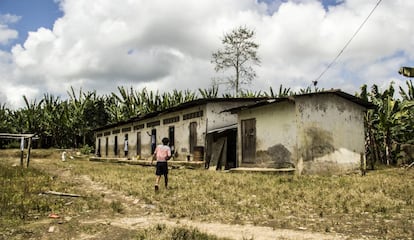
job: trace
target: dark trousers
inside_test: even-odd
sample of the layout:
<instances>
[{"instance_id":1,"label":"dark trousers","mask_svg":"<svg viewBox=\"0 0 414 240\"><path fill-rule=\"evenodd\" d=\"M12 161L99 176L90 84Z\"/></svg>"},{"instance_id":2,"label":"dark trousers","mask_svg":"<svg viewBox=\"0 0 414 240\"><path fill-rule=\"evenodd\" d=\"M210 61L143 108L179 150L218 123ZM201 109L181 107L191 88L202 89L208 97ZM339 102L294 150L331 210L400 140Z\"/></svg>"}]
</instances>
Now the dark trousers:
<instances>
[{"instance_id":1,"label":"dark trousers","mask_svg":"<svg viewBox=\"0 0 414 240\"><path fill-rule=\"evenodd\" d=\"M167 162L161 162L157 161L156 168L156 175L159 176L164 176L165 185L167 188L168 184L168 166Z\"/></svg>"}]
</instances>

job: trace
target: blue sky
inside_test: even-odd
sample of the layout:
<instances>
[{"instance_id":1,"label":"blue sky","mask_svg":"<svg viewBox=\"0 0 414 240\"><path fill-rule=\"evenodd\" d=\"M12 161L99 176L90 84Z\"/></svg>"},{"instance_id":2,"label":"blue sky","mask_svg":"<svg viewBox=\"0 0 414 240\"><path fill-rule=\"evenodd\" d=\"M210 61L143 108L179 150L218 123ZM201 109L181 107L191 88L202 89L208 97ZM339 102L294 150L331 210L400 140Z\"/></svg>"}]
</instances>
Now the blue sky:
<instances>
[{"instance_id":1,"label":"blue sky","mask_svg":"<svg viewBox=\"0 0 414 240\"><path fill-rule=\"evenodd\" d=\"M281 84L296 91L309 85L326 67L345 45L379 0L231 0L172 0L128 1L121 4L112 0L81 1L77 0L0 0L0 103L19 108L23 103L22 94L31 99L40 99L46 92L66 99L69 88L95 90L100 94L116 92L117 86L133 87L137 89L145 88L162 92L173 89L194 90L210 87L214 79L227 77L231 72L215 72L211 60L211 54L221 47L222 35L239 26L247 26L255 31L255 40L260 46L258 52L261 62L261 66L254 66L257 76L251 85L244 87L253 91L268 91L270 87L277 90ZM414 17L411 11L414 7L414 1L409 0L382 1L365 25L333 66L319 80L318 86L325 89L338 88L353 94L364 84L370 85L375 84L385 89L391 82L404 86L406 79L397 74L399 67L414 64ZM230 91L224 87L220 87L222 92Z\"/></svg>"},{"instance_id":2,"label":"blue sky","mask_svg":"<svg viewBox=\"0 0 414 240\"><path fill-rule=\"evenodd\" d=\"M15 23L11 23L10 27L18 31L19 37L11 41L6 45L0 46L3 50L7 49L9 50L14 44L19 43L23 43L27 38L29 31L36 31L39 27L43 27L51 29L56 19L62 16L63 13L60 11L58 3L53 0L0 0L0 14L9 14L16 15L21 17L19 21Z\"/></svg>"}]
</instances>

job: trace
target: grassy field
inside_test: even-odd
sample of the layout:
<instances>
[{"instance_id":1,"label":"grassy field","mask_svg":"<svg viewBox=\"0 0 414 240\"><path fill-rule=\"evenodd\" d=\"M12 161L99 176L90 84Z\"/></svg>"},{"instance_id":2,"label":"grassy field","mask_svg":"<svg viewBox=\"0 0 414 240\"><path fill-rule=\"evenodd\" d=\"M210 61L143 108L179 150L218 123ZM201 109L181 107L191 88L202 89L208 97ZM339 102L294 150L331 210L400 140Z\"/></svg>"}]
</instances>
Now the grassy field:
<instances>
[{"instance_id":1,"label":"grassy field","mask_svg":"<svg viewBox=\"0 0 414 240\"><path fill-rule=\"evenodd\" d=\"M364 177L357 175L335 176L302 176L276 175L253 173L229 173L206 170L170 169L170 189L166 191L161 184L159 193L154 193L154 168L148 167L92 162L81 160L59 161L59 155L40 153L42 160L37 160L35 155L29 169L21 169L10 165L18 159L10 153L6 154L0 152L1 181L0 189L3 194L1 199L2 221L0 227L7 230L9 237L14 235L10 229L29 221L37 221L52 211L71 215L100 212L111 209L114 214L122 214L122 204L104 202L100 193L83 192L81 186L75 182L60 182L60 174L69 171L75 175L88 175L93 181L102 183L108 188L136 198L143 203L154 207L154 214L162 214L171 219L190 219L200 221L210 221L234 224L249 224L287 229L304 229L317 232L340 233L351 238L396 239L414 239L414 169L386 169L370 172ZM212 236L203 235L195 229L172 229L166 226L160 225L155 227L133 231L132 236L136 239L150 239L163 233L166 239L216 239ZM75 192L88 197L75 199L69 204L59 198L45 197L38 194L48 189L65 192ZM172 238L173 234L184 235L189 238Z\"/></svg>"}]
</instances>

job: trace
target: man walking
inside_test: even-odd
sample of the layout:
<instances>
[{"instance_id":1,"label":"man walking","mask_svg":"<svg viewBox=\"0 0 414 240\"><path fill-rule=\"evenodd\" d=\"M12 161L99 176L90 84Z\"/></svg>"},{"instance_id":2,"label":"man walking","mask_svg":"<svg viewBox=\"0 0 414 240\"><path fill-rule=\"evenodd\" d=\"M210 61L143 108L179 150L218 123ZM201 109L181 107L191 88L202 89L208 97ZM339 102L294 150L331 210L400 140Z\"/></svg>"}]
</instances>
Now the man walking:
<instances>
[{"instance_id":1,"label":"man walking","mask_svg":"<svg viewBox=\"0 0 414 240\"><path fill-rule=\"evenodd\" d=\"M169 138L163 138L162 141L162 145L158 145L155 150L154 153L151 163L152 166L152 160L156 159L156 176L155 191L158 191L159 187L159 183L161 176L164 176L165 186L167 190L168 188L168 166L167 162L171 157L171 150L169 146L168 147L169 142Z\"/></svg>"}]
</instances>

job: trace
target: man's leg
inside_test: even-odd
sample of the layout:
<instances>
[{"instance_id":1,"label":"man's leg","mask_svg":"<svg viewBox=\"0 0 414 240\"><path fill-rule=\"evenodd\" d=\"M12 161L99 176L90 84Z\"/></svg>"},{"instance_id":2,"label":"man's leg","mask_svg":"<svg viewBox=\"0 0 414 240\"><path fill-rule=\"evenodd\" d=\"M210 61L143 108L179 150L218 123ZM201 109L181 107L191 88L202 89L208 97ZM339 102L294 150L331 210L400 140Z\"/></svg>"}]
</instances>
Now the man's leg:
<instances>
[{"instance_id":1,"label":"man's leg","mask_svg":"<svg viewBox=\"0 0 414 240\"><path fill-rule=\"evenodd\" d=\"M160 188L158 187L161 176L162 175L158 175L157 174L156 179L155 189L156 191Z\"/></svg>"},{"instance_id":2,"label":"man's leg","mask_svg":"<svg viewBox=\"0 0 414 240\"><path fill-rule=\"evenodd\" d=\"M168 173L166 173L165 175L164 173L165 187L168 188Z\"/></svg>"}]
</instances>

